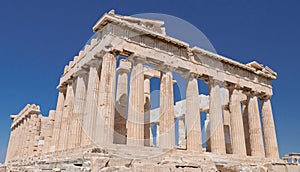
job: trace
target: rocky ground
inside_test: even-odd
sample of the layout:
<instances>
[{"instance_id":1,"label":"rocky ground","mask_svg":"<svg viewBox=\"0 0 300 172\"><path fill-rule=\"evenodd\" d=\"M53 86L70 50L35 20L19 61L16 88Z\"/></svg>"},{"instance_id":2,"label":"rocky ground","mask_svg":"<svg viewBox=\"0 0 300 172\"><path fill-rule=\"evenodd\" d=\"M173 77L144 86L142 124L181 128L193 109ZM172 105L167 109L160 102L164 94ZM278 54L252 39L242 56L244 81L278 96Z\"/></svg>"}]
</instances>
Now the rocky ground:
<instances>
[{"instance_id":1,"label":"rocky ground","mask_svg":"<svg viewBox=\"0 0 300 172\"><path fill-rule=\"evenodd\" d=\"M229 155L216 155L209 153L200 154L195 152L189 152L185 150L180 150L176 149L172 150L162 150L155 148L138 148L134 147L125 149L121 146L113 146L115 147L103 148L90 148L87 152L86 149L78 150L74 150L67 152L59 152L54 154L40 155L36 157L20 160L4 165L0 165L0 172L41 172L39 171L48 172L111 172L115 171L132 172L155 172L159 171L164 172L220 172L300 172L300 166L285 163L279 160L270 160L247 157L248 158Z\"/></svg>"}]
</instances>

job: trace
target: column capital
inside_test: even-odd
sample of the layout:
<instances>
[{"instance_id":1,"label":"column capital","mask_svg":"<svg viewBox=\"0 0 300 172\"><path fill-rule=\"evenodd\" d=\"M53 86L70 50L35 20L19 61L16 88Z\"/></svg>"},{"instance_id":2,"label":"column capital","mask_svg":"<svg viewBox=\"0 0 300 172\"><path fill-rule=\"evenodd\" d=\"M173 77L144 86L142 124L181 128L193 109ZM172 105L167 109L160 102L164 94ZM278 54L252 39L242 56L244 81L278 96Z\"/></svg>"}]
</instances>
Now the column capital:
<instances>
[{"instance_id":1,"label":"column capital","mask_svg":"<svg viewBox=\"0 0 300 172\"><path fill-rule=\"evenodd\" d=\"M88 67L88 68L93 67L98 68L99 66L102 62L102 58L97 58L99 59L94 59L90 61L87 63Z\"/></svg>"},{"instance_id":2,"label":"column capital","mask_svg":"<svg viewBox=\"0 0 300 172\"><path fill-rule=\"evenodd\" d=\"M77 77L81 75L88 74L88 69L84 68L82 68L80 69L73 74L74 77Z\"/></svg>"},{"instance_id":3,"label":"column capital","mask_svg":"<svg viewBox=\"0 0 300 172\"><path fill-rule=\"evenodd\" d=\"M128 61L124 60L120 60L120 64L117 70L118 73L120 74L124 73L128 73L130 71L131 67L131 63Z\"/></svg>"},{"instance_id":4,"label":"column capital","mask_svg":"<svg viewBox=\"0 0 300 172\"><path fill-rule=\"evenodd\" d=\"M157 69L158 69L163 73L165 73L175 71L175 67L164 65L163 64L158 66L157 65Z\"/></svg>"},{"instance_id":5,"label":"column capital","mask_svg":"<svg viewBox=\"0 0 300 172\"><path fill-rule=\"evenodd\" d=\"M192 78L198 79L200 76L201 75L190 71L186 72L184 72L180 75L183 75L181 76L187 79Z\"/></svg>"},{"instance_id":6,"label":"column capital","mask_svg":"<svg viewBox=\"0 0 300 172\"><path fill-rule=\"evenodd\" d=\"M134 63L144 63L146 61L146 57L142 55L137 54L133 54L131 55L127 58L129 62Z\"/></svg>"},{"instance_id":7,"label":"column capital","mask_svg":"<svg viewBox=\"0 0 300 172\"><path fill-rule=\"evenodd\" d=\"M215 78L210 76L209 79L209 84L218 85L223 85L224 83L224 82L219 80Z\"/></svg>"},{"instance_id":8,"label":"column capital","mask_svg":"<svg viewBox=\"0 0 300 172\"><path fill-rule=\"evenodd\" d=\"M66 91L67 87L66 85L60 85L56 88L61 92Z\"/></svg>"},{"instance_id":9,"label":"column capital","mask_svg":"<svg viewBox=\"0 0 300 172\"><path fill-rule=\"evenodd\" d=\"M119 55L119 51L111 48L110 47L106 47L108 48L105 48L95 53L94 56L96 59L101 59L99 60L103 59L103 56L108 53L114 55L114 56L118 56Z\"/></svg>"},{"instance_id":10,"label":"column capital","mask_svg":"<svg viewBox=\"0 0 300 172\"><path fill-rule=\"evenodd\" d=\"M270 100L272 96L273 95L262 94L262 95L258 97L262 100Z\"/></svg>"}]
</instances>

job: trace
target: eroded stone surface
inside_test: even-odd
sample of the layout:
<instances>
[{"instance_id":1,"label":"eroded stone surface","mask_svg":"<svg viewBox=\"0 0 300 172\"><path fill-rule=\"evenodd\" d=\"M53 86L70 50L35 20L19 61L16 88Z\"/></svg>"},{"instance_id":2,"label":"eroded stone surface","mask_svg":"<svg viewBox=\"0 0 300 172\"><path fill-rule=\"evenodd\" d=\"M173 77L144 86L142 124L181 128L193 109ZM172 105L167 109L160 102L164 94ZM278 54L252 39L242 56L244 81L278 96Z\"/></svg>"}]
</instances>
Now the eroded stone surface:
<instances>
[{"instance_id":1,"label":"eroded stone surface","mask_svg":"<svg viewBox=\"0 0 300 172\"><path fill-rule=\"evenodd\" d=\"M278 76L273 70L256 62L243 64L219 55L209 52L197 47L190 48L187 43L168 36L162 27L163 21L144 19L118 15L112 11L103 16L96 24L93 29L98 33L98 38L94 39L66 66L58 87L59 92L56 110L50 112L48 117L41 116L38 105L28 105L17 115L11 115L12 122L11 131L6 160L6 167L0 167L0 170L13 171L177 171L270 171L299 171L298 165L289 164L279 159L277 141L270 98L273 94L271 82ZM174 71L187 80L186 100L174 103ZM160 107L156 109L151 109L151 78L160 78L160 84ZM210 89L208 95L198 95L198 80L204 81ZM200 113L206 113L205 132L201 132ZM175 133L175 120L179 120L178 129L179 137ZM205 134L206 148L202 147L202 138L201 134ZM175 142L177 136L179 140L179 147ZM156 125L156 130L149 128ZM120 55L124 60L118 61ZM263 126L259 125L261 117ZM262 104L259 108L258 99Z\"/></svg>"}]
</instances>

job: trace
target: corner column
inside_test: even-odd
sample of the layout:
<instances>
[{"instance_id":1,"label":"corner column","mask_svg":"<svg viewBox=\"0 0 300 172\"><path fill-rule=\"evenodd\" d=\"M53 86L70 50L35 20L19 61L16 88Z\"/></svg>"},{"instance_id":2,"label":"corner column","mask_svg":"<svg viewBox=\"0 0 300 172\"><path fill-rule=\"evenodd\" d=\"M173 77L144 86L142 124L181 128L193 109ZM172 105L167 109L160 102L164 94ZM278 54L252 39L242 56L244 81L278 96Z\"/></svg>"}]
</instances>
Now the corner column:
<instances>
[{"instance_id":1,"label":"corner column","mask_svg":"<svg viewBox=\"0 0 300 172\"><path fill-rule=\"evenodd\" d=\"M190 74L187 79L186 96L186 113L185 117L186 127L186 134L187 142L186 140L187 150L192 151L202 152L202 141L201 130L201 126L200 122L201 122L199 111L199 107L198 84L197 80L193 74Z\"/></svg>"},{"instance_id":2,"label":"corner column","mask_svg":"<svg viewBox=\"0 0 300 172\"><path fill-rule=\"evenodd\" d=\"M215 79L210 79L209 86L210 95L209 96L209 105L210 123L209 127L210 133L210 140L211 152L215 153L226 154L225 140L224 135L224 129L223 124L222 109L221 98L220 85L219 81L213 80Z\"/></svg>"},{"instance_id":3,"label":"corner column","mask_svg":"<svg viewBox=\"0 0 300 172\"><path fill-rule=\"evenodd\" d=\"M115 101L116 74L116 55L110 52L107 52L103 57L102 62L102 66L100 80L99 89L98 102L98 106L96 124L96 143L102 145L106 145L113 144L114 122L115 109L114 105Z\"/></svg>"},{"instance_id":4,"label":"corner column","mask_svg":"<svg viewBox=\"0 0 300 172\"><path fill-rule=\"evenodd\" d=\"M132 67L130 79L130 94L128 108L128 118L127 125L128 123L127 138L127 144L133 146L144 146L144 65L143 67L144 59L140 57L130 57L130 59L132 63Z\"/></svg>"},{"instance_id":5,"label":"corner column","mask_svg":"<svg viewBox=\"0 0 300 172\"><path fill-rule=\"evenodd\" d=\"M69 80L68 83L67 87L66 98L64 102L64 106L62 115L61 126L59 137L59 141L58 150L66 150L67 148L68 143L69 133L70 118L72 118L73 108L74 100L74 96L72 80Z\"/></svg>"},{"instance_id":6,"label":"corner column","mask_svg":"<svg viewBox=\"0 0 300 172\"><path fill-rule=\"evenodd\" d=\"M262 131L261 127L259 110L258 105L257 97L254 95L249 95L248 98L248 104L247 104L249 128L249 132L251 156L265 157L264 147L262 137Z\"/></svg>"},{"instance_id":7,"label":"corner column","mask_svg":"<svg viewBox=\"0 0 300 172\"><path fill-rule=\"evenodd\" d=\"M59 146L59 138L61 130L62 121L62 117L64 106L65 97L66 93L66 87L61 86L61 87L58 88L59 92L58 94L56 110L55 115L53 131L52 144L53 150L51 151L57 151Z\"/></svg>"},{"instance_id":8,"label":"corner column","mask_svg":"<svg viewBox=\"0 0 300 172\"><path fill-rule=\"evenodd\" d=\"M262 114L262 121L264 133L264 139L266 155L267 158L272 158L279 159L278 147L276 135L275 126L273 116L271 103L270 98L264 98L259 102L261 102Z\"/></svg>"},{"instance_id":9,"label":"corner column","mask_svg":"<svg viewBox=\"0 0 300 172\"><path fill-rule=\"evenodd\" d=\"M161 76L160 91L160 119L159 126L160 124L159 131L160 135L159 142L159 147L169 149L175 147L175 134L174 117L175 119L174 110L174 104L173 85L172 72L170 71L165 71L167 72L162 72Z\"/></svg>"}]
</instances>

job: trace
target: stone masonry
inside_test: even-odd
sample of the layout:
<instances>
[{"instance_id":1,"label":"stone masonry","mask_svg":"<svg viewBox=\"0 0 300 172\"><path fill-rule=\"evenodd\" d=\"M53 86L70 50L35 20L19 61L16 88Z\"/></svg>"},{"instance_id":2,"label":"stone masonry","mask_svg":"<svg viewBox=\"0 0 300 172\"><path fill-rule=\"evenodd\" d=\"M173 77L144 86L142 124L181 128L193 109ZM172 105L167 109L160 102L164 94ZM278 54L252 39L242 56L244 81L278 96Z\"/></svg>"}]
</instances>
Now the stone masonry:
<instances>
[{"instance_id":1,"label":"stone masonry","mask_svg":"<svg viewBox=\"0 0 300 172\"><path fill-rule=\"evenodd\" d=\"M111 11L102 16L92 29L97 35L65 68L58 86L58 96L56 109L50 112L48 117L41 116L39 106L33 105L28 105L17 115L11 115L12 122L10 138L6 158L6 164L9 169L19 169L18 162L22 162L22 168L33 162L48 163L47 169L57 171L76 171L78 166L84 171L110 170L114 167L119 171L133 171L137 169L148 171L152 168L156 171L174 171L174 169L200 169L204 171L222 171L256 169L281 169L277 165L286 166L284 162L279 159L278 147L271 103L271 98L273 94L271 82L278 76L272 69L257 62L243 64L217 54L209 52L198 47L190 47L187 43L168 36L162 26L165 22L156 20L144 19L118 15ZM186 99L174 103L174 71L186 79ZM153 77L160 80L160 107L156 109L151 109L151 102L150 86ZM204 81L209 87L209 95L198 94L198 79ZM203 111L207 115L203 132L200 115ZM179 134L176 136L174 120L178 119ZM50 164L73 164L72 168L52 165ZM34 165L36 169L47 168L42 165ZM138 168L137 161L144 165ZM178 146L175 141L177 136L179 141ZM204 134L207 140L202 140ZM141 160L147 158L148 162ZM119 157L113 156L119 153Z\"/></svg>"}]
</instances>

